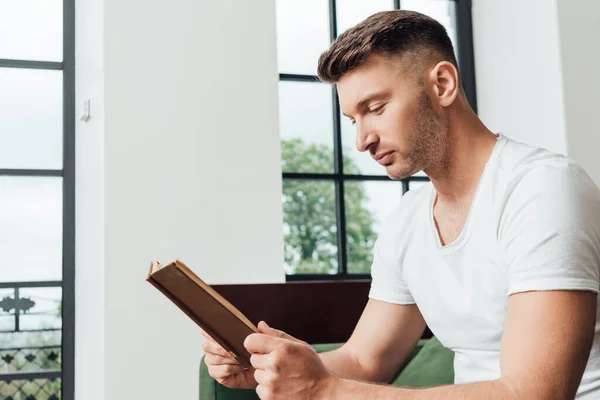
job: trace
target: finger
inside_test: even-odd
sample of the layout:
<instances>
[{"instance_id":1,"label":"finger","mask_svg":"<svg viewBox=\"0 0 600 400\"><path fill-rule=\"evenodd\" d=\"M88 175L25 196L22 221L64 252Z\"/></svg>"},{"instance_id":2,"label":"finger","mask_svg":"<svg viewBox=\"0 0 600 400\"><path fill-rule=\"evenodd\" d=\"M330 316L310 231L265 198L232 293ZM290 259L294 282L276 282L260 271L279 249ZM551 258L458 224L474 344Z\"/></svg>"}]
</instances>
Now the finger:
<instances>
[{"instance_id":1,"label":"finger","mask_svg":"<svg viewBox=\"0 0 600 400\"><path fill-rule=\"evenodd\" d=\"M276 341L281 339L267 335L259 333L253 333L246 337L244 342L244 346L251 354L256 353L263 354L267 354L271 352L275 347Z\"/></svg>"},{"instance_id":2,"label":"finger","mask_svg":"<svg viewBox=\"0 0 600 400\"><path fill-rule=\"evenodd\" d=\"M306 344L306 342L300 340L280 330L272 328L264 321L260 321L258 325L259 332L272 336L293 341L294 342Z\"/></svg>"},{"instance_id":3,"label":"finger","mask_svg":"<svg viewBox=\"0 0 600 400\"><path fill-rule=\"evenodd\" d=\"M260 354L256 353L251 355L250 360L251 365L256 369L266 370L272 367L272 361L270 355Z\"/></svg>"},{"instance_id":4,"label":"finger","mask_svg":"<svg viewBox=\"0 0 600 400\"><path fill-rule=\"evenodd\" d=\"M270 395L270 388L269 390L266 386L260 385L259 384L256 388L256 392L258 396L261 400L266 399L268 399Z\"/></svg>"},{"instance_id":5,"label":"finger","mask_svg":"<svg viewBox=\"0 0 600 400\"><path fill-rule=\"evenodd\" d=\"M227 358L234 359L233 356L222 347L218 344L212 340L206 339L203 344L202 348L206 354L212 354Z\"/></svg>"},{"instance_id":6,"label":"finger","mask_svg":"<svg viewBox=\"0 0 600 400\"><path fill-rule=\"evenodd\" d=\"M273 373L269 371L261 370L255 370L254 374L254 378L257 383L266 387L272 387L276 386L276 384Z\"/></svg>"},{"instance_id":7,"label":"finger","mask_svg":"<svg viewBox=\"0 0 600 400\"><path fill-rule=\"evenodd\" d=\"M224 357L217 355L209 353L205 354L205 360L207 365L240 365L240 363L233 359Z\"/></svg>"},{"instance_id":8,"label":"finger","mask_svg":"<svg viewBox=\"0 0 600 400\"><path fill-rule=\"evenodd\" d=\"M231 376L242 372L245 369L241 366L229 365L216 365L218 366L210 365L206 365L209 369L209 375L215 379L219 380L220 379L225 379Z\"/></svg>"},{"instance_id":9,"label":"finger","mask_svg":"<svg viewBox=\"0 0 600 400\"><path fill-rule=\"evenodd\" d=\"M204 336L204 337L212 340L212 337L206 333L203 329L200 329L201 335Z\"/></svg>"}]
</instances>

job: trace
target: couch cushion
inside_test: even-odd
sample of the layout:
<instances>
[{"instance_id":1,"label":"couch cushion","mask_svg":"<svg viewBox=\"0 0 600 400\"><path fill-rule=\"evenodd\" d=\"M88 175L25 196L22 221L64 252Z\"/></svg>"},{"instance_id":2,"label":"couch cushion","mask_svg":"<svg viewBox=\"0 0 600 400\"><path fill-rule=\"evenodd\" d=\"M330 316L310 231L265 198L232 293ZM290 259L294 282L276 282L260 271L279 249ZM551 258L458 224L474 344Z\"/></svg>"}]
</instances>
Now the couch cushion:
<instances>
[{"instance_id":1,"label":"couch cushion","mask_svg":"<svg viewBox=\"0 0 600 400\"><path fill-rule=\"evenodd\" d=\"M438 339L434 338L427 341L422 348L402 370L399 374L391 383L396 386L415 387L430 387L454 383L454 374L453 367L454 353L441 344Z\"/></svg>"}]
</instances>

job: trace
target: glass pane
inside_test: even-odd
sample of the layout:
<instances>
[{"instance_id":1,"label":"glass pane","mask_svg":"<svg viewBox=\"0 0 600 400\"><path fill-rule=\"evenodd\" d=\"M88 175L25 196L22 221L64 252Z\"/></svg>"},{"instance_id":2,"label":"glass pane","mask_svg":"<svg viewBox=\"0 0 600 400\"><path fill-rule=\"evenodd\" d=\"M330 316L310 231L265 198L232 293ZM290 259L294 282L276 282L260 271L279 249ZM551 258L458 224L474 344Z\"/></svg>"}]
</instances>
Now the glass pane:
<instances>
[{"instance_id":1,"label":"glass pane","mask_svg":"<svg viewBox=\"0 0 600 400\"><path fill-rule=\"evenodd\" d=\"M430 184L430 182L428 181L409 181L408 190L416 190L422 187Z\"/></svg>"},{"instance_id":2,"label":"glass pane","mask_svg":"<svg viewBox=\"0 0 600 400\"><path fill-rule=\"evenodd\" d=\"M0 335L4 332L10 332L15 330L15 321L14 316L4 314L0 309ZM2 348L0 345L0 349Z\"/></svg>"},{"instance_id":3,"label":"glass pane","mask_svg":"<svg viewBox=\"0 0 600 400\"><path fill-rule=\"evenodd\" d=\"M4 332L0 334L0 353L2 350L9 351L6 349L13 349L17 348L23 350L28 350L32 348L41 346L49 348L60 348L61 344L61 330L53 330L51 331L34 331ZM0 371L6 371L5 370L0 362ZM0 314L2 311L0 308Z\"/></svg>"},{"instance_id":4,"label":"glass pane","mask_svg":"<svg viewBox=\"0 0 600 400\"><path fill-rule=\"evenodd\" d=\"M287 274L335 274L338 270L338 257L335 196L335 184L330 181L317 181L293 180L285 179L283 183L284 238L285 268Z\"/></svg>"},{"instance_id":5,"label":"glass pane","mask_svg":"<svg viewBox=\"0 0 600 400\"><path fill-rule=\"evenodd\" d=\"M44 379L22 380L15 380L4 382L0 381L0 399L33 399L40 400L61 399L61 378L51 379L42 378Z\"/></svg>"},{"instance_id":6,"label":"glass pane","mask_svg":"<svg viewBox=\"0 0 600 400\"><path fill-rule=\"evenodd\" d=\"M33 346L26 348L22 348L0 349L0 378L1 380L3 372L27 372L52 371L60 370L61 365L61 355L60 346Z\"/></svg>"},{"instance_id":7,"label":"glass pane","mask_svg":"<svg viewBox=\"0 0 600 400\"><path fill-rule=\"evenodd\" d=\"M29 169L62 169L62 71L35 70L29 69L0 68L0 168Z\"/></svg>"},{"instance_id":8,"label":"glass pane","mask_svg":"<svg viewBox=\"0 0 600 400\"><path fill-rule=\"evenodd\" d=\"M394 8L393 0L371 0L367 1L363 0L337 0L336 4L337 18L337 30L338 34L357 24L376 12L395 9Z\"/></svg>"},{"instance_id":9,"label":"glass pane","mask_svg":"<svg viewBox=\"0 0 600 400\"><path fill-rule=\"evenodd\" d=\"M0 255L0 282L42 280L60 280L62 276L62 178L16 177L0 177Z\"/></svg>"},{"instance_id":10,"label":"glass pane","mask_svg":"<svg viewBox=\"0 0 600 400\"><path fill-rule=\"evenodd\" d=\"M30 307L27 312L20 316L20 330L42 330L61 329L62 288L21 288L19 295L21 299L25 300L25 304Z\"/></svg>"},{"instance_id":11,"label":"glass pane","mask_svg":"<svg viewBox=\"0 0 600 400\"><path fill-rule=\"evenodd\" d=\"M370 273L370 268L372 261L372 253L374 244L383 222L399 203L402 196L402 182L345 181L344 185L345 189L345 199L348 273Z\"/></svg>"},{"instance_id":12,"label":"glass pane","mask_svg":"<svg viewBox=\"0 0 600 400\"><path fill-rule=\"evenodd\" d=\"M458 45L456 29L456 7L455 0L402 0L401 5L402 9L413 10L429 16L441 23L446 29L454 47L455 54L458 54Z\"/></svg>"},{"instance_id":13,"label":"glass pane","mask_svg":"<svg viewBox=\"0 0 600 400\"><path fill-rule=\"evenodd\" d=\"M282 158L282 168L284 172L332 173L334 169L333 146L333 120L332 89L330 85L319 83L291 82L281 81L279 87L280 123Z\"/></svg>"},{"instance_id":14,"label":"glass pane","mask_svg":"<svg viewBox=\"0 0 600 400\"><path fill-rule=\"evenodd\" d=\"M359 152L356 148L356 130L349 119L341 114L342 147L344 166L344 174L378 175L388 176L387 175L385 167L379 164L373 159L368 151L364 152Z\"/></svg>"},{"instance_id":15,"label":"glass pane","mask_svg":"<svg viewBox=\"0 0 600 400\"><path fill-rule=\"evenodd\" d=\"M277 44L279 73L286 73L316 75L318 60L321 53L327 50L330 43L329 20L329 2L325 0L277 0Z\"/></svg>"},{"instance_id":16,"label":"glass pane","mask_svg":"<svg viewBox=\"0 0 600 400\"><path fill-rule=\"evenodd\" d=\"M0 58L11 59L47 61L62 61L63 57L63 0L1 0L0 5Z\"/></svg>"},{"instance_id":17,"label":"glass pane","mask_svg":"<svg viewBox=\"0 0 600 400\"><path fill-rule=\"evenodd\" d=\"M14 310L12 302L14 298L14 289L0 289L0 338L2 338L4 332L11 332L16 329L15 324ZM2 344L0 340L0 349L2 348Z\"/></svg>"}]
</instances>

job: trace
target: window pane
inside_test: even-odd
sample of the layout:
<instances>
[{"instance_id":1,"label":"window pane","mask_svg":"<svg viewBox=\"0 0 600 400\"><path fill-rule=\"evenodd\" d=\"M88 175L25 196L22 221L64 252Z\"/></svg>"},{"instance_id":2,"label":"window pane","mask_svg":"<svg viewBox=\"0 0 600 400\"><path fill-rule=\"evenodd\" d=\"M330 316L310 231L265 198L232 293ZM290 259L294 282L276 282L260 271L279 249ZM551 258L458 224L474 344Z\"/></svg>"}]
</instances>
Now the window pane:
<instances>
[{"instance_id":1,"label":"window pane","mask_svg":"<svg viewBox=\"0 0 600 400\"><path fill-rule=\"evenodd\" d=\"M42 378L44 379L20 380L14 380L5 382L0 382L0 399L38 399L42 400L59 399L61 398L61 378L50 379Z\"/></svg>"},{"instance_id":2,"label":"window pane","mask_svg":"<svg viewBox=\"0 0 600 400\"><path fill-rule=\"evenodd\" d=\"M12 348L26 349L35 346L41 346L54 348L59 347L60 349L61 341L61 330L52 330L50 331L32 331L8 332L4 332L0 334L0 351ZM3 367L0 360L0 371L6 371L7 369ZM0 309L0 313L2 313L2 309ZM0 374L0 380L1 378L1 372Z\"/></svg>"},{"instance_id":3,"label":"window pane","mask_svg":"<svg viewBox=\"0 0 600 400\"><path fill-rule=\"evenodd\" d=\"M329 21L329 2L325 0L277 0L277 41L279 73L286 73L316 75L318 60L321 53L327 50L330 44Z\"/></svg>"},{"instance_id":4,"label":"window pane","mask_svg":"<svg viewBox=\"0 0 600 400\"><path fill-rule=\"evenodd\" d=\"M333 274L338 272L337 248L337 236L335 198L335 184L330 181L315 181L293 180L285 179L283 183L283 197L285 253L285 269L287 274Z\"/></svg>"},{"instance_id":5,"label":"window pane","mask_svg":"<svg viewBox=\"0 0 600 400\"><path fill-rule=\"evenodd\" d=\"M282 158L282 168L284 172L332 173L334 168L333 147L333 120L332 91L331 86L320 83L289 82L281 81L279 87L280 103L280 123Z\"/></svg>"},{"instance_id":6,"label":"window pane","mask_svg":"<svg viewBox=\"0 0 600 400\"><path fill-rule=\"evenodd\" d=\"M60 370L61 362L61 357L60 346L47 346L32 346L28 348L12 348L0 349L0 379L3 373L8 372L34 372L54 370ZM0 399L4 399L2 396Z\"/></svg>"},{"instance_id":7,"label":"window pane","mask_svg":"<svg viewBox=\"0 0 600 400\"><path fill-rule=\"evenodd\" d=\"M15 328L15 320L13 316L3 314L1 315L0 316L0 334L1 336L2 332L6 332L13 331ZM0 349L2 348L0 345Z\"/></svg>"},{"instance_id":8,"label":"window pane","mask_svg":"<svg viewBox=\"0 0 600 400\"><path fill-rule=\"evenodd\" d=\"M379 164L373 159L368 151L364 152L359 152L356 148L356 130L348 118L342 115L341 120L342 137L344 168L344 174L380 175L387 176L385 167Z\"/></svg>"},{"instance_id":9,"label":"window pane","mask_svg":"<svg viewBox=\"0 0 600 400\"><path fill-rule=\"evenodd\" d=\"M62 37L63 33L63 0L1 0L0 5L0 58L45 61L62 61L63 57Z\"/></svg>"},{"instance_id":10,"label":"window pane","mask_svg":"<svg viewBox=\"0 0 600 400\"><path fill-rule=\"evenodd\" d=\"M14 289L0 289L0 349L3 349L3 344L1 338L4 336L3 332L11 332L15 330L14 308L11 308L11 301L14 297Z\"/></svg>"},{"instance_id":11,"label":"window pane","mask_svg":"<svg viewBox=\"0 0 600 400\"><path fill-rule=\"evenodd\" d=\"M0 68L0 168L39 169L62 169L62 164L62 71L35 70L27 69Z\"/></svg>"},{"instance_id":12,"label":"window pane","mask_svg":"<svg viewBox=\"0 0 600 400\"><path fill-rule=\"evenodd\" d=\"M61 308L62 288L21 288L19 295L21 299L29 299L29 304L33 306L24 314L20 316L20 330L36 330L61 329Z\"/></svg>"},{"instance_id":13,"label":"window pane","mask_svg":"<svg viewBox=\"0 0 600 400\"><path fill-rule=\"evenodd\" d=\"M458 46L456 31L456 7L455 0L402 0L401 5L402 9L413 10L429 16L441 23L446 29L451 40L454 46L455 54L457 54Z\"/></svg>"},{"instance_id":14,"label":"window pane","mask_svg":"<svg viewBox=\"0 0 600 400\"><path fill-rule=\"evenodd\" d=\"M398 182L367 182L348 181L344 182L345 190L345 200L348 273L369 273L372 260L373 246L380 231L381 225L398 204L402 196L402 184Z\"/></svg>"},{"instance_id":15,"label":"window pane","mask_svg":"<svg viewBox=\"0 0 600 400\"><path fill-rule=\"evenodd\" d=\"M0 255L0 282L42 280L60 280L62 276L62 178L0 177Z\"/></svg>"},{"instance_id":16,"label":"window pane","mask_svg":"<svg viewBox=\"0 0 600 400\"><path fill-rule=\"evenodd\" d=\"M394 7L393 0L371 0L367 1L361 0L337 0L336 4L337 18L337 30L338 34L357 24L376 12L388 10L392 10Z\"/></svg>"}]
</instances>

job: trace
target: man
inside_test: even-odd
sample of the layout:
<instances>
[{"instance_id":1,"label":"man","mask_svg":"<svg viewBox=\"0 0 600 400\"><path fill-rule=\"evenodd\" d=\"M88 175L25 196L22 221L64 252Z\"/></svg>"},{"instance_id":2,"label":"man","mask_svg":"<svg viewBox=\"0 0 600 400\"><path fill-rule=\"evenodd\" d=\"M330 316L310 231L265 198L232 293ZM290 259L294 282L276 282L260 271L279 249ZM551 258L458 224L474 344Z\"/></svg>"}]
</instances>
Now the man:
<instances>
[{"instance_id":1,"label":"man","mask_svg":"<svg viewBox=\"0 0 600 400\"><path fill-rule=\"evenodd\" d=\"M462 88L452 45L442 25L416 12L392 11L373 15L338 38L319 60L319 77L337 86L342 112L355 123L358 150L369 151L393 179L403 179L422 169L432 179L430 185L407 193L382 230L374 249L370 299L350 339L341 349L318 355L305 343L260 323L260 333L249 336L244 344L252 354L252 368L244 371L209 337L204 344L209 373L225 386L255 388L261 399L600 399L600 349L597 299L600 265L600 192L580 166L562 156L521 144L503 135L490 132L470 108ZM420 337L426 324L445 346L454 351L455 385L416 390L380 384L391 380Z\"/></svg>"}]
</instances>

